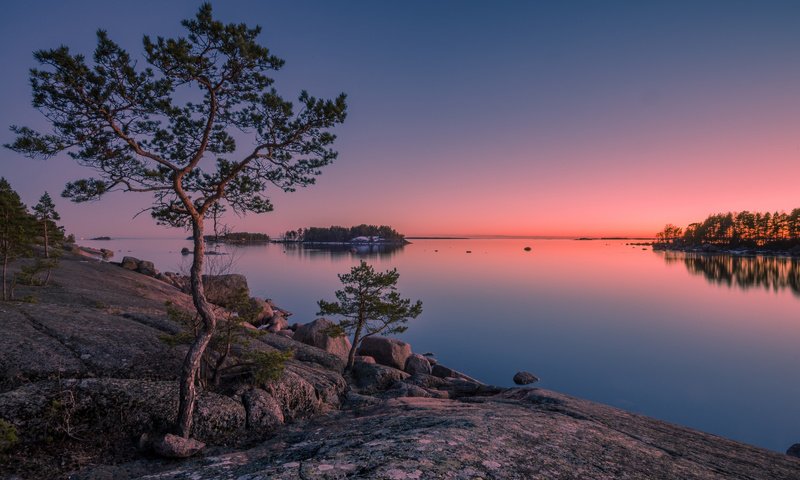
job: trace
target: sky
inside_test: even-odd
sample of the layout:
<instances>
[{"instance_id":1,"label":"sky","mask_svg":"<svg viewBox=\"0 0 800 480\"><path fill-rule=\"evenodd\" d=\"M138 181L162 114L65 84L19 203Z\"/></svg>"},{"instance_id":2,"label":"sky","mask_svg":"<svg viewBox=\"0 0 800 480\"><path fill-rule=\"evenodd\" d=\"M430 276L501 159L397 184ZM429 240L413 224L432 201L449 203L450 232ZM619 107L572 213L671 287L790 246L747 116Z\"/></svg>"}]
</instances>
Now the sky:
<instances>
[{"instance_id":1,"label":"sky","mask_svg":"<svg viewBox=\"0 0 800 480\"><path fill-rule=\"evenodd\" d=\"M651 236L666 223L684 225L723 210L782 211L799 207L800 143L800 1L566 1L562 2L470 1L241 1L211 2L219 20L262 25L262 43L287 63L275 76L278 92L292 99L303 89L323 98L348 93L348 119L336 130L339 158L325 169L315 185L290 194L272 193L275 212L225 219L234 230L276 233L297 227L385 223L408 235ZM201 2L105 1L5 1L0 22L0 63L4 68L0 102L0 144L12 141L11 124L47 129L41 114L32 108L27 69L35 66L32 51L64 45L88 55L94 47L96 29L101 28L143 63L142 35L181 35L180 19L193 17ZM116 192L97 202L75 205L58 196L66 182L92 174L65 155L47 161L29 160L4 148L0 151L0 172L31 206L46 189L53 195L67 230L81 236L181 236L184 232L157 226L147 214L133 217L151 204L147 194Z\"/></svg>"}]
</instances>

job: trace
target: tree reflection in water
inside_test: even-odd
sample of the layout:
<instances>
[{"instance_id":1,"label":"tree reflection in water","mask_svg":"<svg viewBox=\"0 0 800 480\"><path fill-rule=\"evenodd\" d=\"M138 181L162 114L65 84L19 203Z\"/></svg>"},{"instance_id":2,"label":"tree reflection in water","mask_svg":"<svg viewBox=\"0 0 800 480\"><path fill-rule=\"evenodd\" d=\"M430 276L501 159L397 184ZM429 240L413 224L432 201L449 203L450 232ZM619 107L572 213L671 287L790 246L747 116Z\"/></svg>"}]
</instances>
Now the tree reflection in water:
<instances>
[{"instance_id":1,"label":"tree reflection in water","mask_svg":"<svg viewBox=\"0 0 800 480\"><path fill-rule=\"evenodd\" d=\"M319 243L315 244L289 243L281 244L287 254L291 254L301 257L311 258L312 257L329 256L333 258L351 256L362 258L384 258L388 259L394 257L396 253L403 249L404 244L331 244Z\"/></svg>"},{"instance_id":2,"label":"tree reflection in water","mask_svg":"<svg viewBox=\"0 0 800 480\"><path fill-rule=\"evenodd\" d=\"M670 251L663 252L665 263L670 264L682 262L690 273L704 276L709 283L731 287L737 287L744 290L752 288L760 288L777 292L789 288L795 295L800 296L800 258L780 256L748 256Z\"/></svg>"}]
</instances>

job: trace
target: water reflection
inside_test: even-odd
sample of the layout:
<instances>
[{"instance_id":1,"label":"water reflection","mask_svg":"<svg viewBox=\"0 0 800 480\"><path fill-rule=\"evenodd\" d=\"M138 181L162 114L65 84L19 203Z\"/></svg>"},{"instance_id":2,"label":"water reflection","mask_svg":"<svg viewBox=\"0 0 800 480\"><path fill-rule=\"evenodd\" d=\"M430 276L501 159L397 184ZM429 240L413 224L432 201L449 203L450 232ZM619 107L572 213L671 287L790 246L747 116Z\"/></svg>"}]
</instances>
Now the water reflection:
<instances>
[{"instance_id":1,"label":"water reflection","mask_svg":"<svg viewBox=\"0 0 800 480\"><path fill-rule=\"evenodd\" d=\"M690 273L704 276L709 283L731 287L735 287L745 290L752 288L761 288L775 292L788 289L796 295L800 297L800 259L792 257L746 256L667 251L663 253L666 264L683 263Z\"/></svg>"},{"instance_id":2,"label":"water reflection","mask_svg":"<svg viewBox=\"0 0 800 480\"><path fill-rule=\"evenodd\" d=\"M281 245L285 253L303 258L318 258L322 256L326 256L332 258L355 257L364 258L374 258L391 259L404 248L404 245L390 244L354 244L350 245L342 244L311 244L287 243Z\"/></svg>"}]
</instances>

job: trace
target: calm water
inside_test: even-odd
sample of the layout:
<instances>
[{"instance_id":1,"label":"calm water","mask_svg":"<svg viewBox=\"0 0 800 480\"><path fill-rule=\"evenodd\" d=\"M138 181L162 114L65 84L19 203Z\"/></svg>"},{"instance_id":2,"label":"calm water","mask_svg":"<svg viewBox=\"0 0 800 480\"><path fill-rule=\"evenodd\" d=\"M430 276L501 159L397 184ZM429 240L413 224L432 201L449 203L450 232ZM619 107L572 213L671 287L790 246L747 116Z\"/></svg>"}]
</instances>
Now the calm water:
<instances>
[{"instance_id":1,"label":"calm water","mask_svg":"<svg viewBox=\"0 0 800 480\"><path fill-rule=\"evenodd\" d=\"M513 373L524 368L542 377L541 386L779 451L800 440L800 295L800 265L793 260L695 256L646 250L617 241L534 240L419 240L394 252L323 251L276 245L232 248L223 261L234 260L236 271L247 275L253 294L274 299L279 305L295 313L291 320L302 322L315 318L317 299L332 300L338 277L363 257L381 269L398 267L401 293L424 302L424 312L402 336L418 352L435 352L441 362L490 383L510 386ZM178 252L189 241L122 239L84 244L116 250L117 262L125 253L154 261L161 270L179 271L187 265Z\"/></svg>"}]
</instances>

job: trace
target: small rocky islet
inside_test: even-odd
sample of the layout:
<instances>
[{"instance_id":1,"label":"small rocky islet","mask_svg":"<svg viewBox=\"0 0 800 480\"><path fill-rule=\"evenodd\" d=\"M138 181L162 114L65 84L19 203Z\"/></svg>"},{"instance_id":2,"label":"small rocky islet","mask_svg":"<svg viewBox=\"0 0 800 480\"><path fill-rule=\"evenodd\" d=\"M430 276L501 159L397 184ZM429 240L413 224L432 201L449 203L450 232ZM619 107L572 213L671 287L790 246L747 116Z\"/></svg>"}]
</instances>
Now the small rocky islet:
<instances>
[{"instance_id":1,"label":"small rocky islet","mask_svg":"<svg viewBox=\"0 0 800 480\"><path fill-rule=\"evenodd\" d=\"M414 353L410 344L391 338L370 337L362 343L352 371L344 371L349 339L327 335L332 322L321 317L304 324L288 322L292 315L268 299L251 299L260 309L256 320L241 328L262 332L244 347L254 351L294 352L278 379L258 387L244 381L201 393L195 414L196 457L180 460L157 457L177 412L177 377L185 349L165 344L162 337L178 333L181 327L165 314L165 302L189 308L191 304L182 275L158 272L151 263L127 256L119 263L94 261L78 248L64 255L49 287L20 287L19 294L37 301L0 304L0 417L14 428L18 440L0 464L0 474L6 478L306 479L311 478L441 479L632 478L735 478L800 479L800 459L539 388L508 388L488 385L438 362L433 355ZM210 298L223 313L229 292L247 286L241 274L205 278ZM513 377L514 383L528 385L539 379L524 370Z\"/></svg>"}]
</instances>

